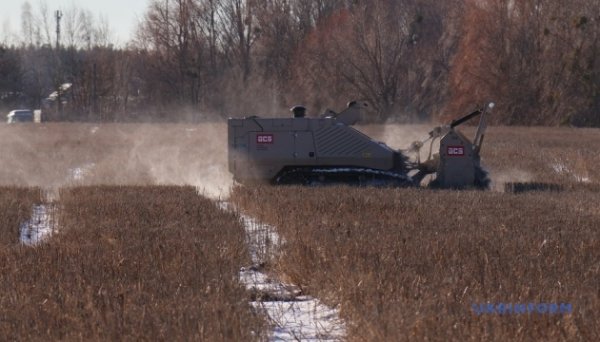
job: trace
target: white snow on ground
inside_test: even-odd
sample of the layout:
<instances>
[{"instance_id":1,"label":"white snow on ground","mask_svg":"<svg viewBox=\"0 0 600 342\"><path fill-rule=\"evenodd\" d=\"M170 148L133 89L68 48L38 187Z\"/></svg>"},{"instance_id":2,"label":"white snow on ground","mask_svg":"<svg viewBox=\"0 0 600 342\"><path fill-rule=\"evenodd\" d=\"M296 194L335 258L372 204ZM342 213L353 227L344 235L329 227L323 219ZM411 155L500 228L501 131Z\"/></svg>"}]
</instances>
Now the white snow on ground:
<instances>
[{"instance_id":1,"label":"white snow on ground","mask_svg":"<svg viewBox=\"0 0 600 342\"><path fill-rule=\"evenodd\" d=\"M55 217L55 206L51 204L44 205L36 205L33 207L33 211L31 219L25 222L20 225L20 241L25 245L33 246L42 242L53 233L56 226Z\"/></svg>"},{"instance_id":2,"label":"white snow on ground","mask_svg":"<svg viewBox=\"0 0 600 342\"><path fill-rule=\"evenodd\" d=\"M25 222L20 225L20 240L23 245L34 246L44 241L52 235L57 230L57 206L55 203L58 199L60 193L58 188L49 188L44 190L43 195L45 204L34 205L33 207L31 219ZM68 177L69 181L82 181L95 165L91 163L78 167L72 168L68 170Z\"/></svg>"},{"instance_id":3,"label":"white snow on ground","mask_svg":"<svg viewBox=\"0 0 600 342\"><path fill-rule=\"evenodd\" d=\"M551 164L551 166L554 172L558 174L565 175L571 175L578 182L587 183L591 181L589 177L579 174L573 171L563 163L559 161L554 162L556 163Z\"/></svg>"},{"instance_id":4,"label":"white snow on ground","mask_svg":"<svg viewBox=\"0 0 600 342\"><path fill-rule=\"evenodd\" d=\"M338 341L344 339L346 330L345 323L339 317L339 310L325 305L315 298L301 295L301 290L297 285L283 283L274 277L261 272L261 266L273 257L282 242L274 227L261 223L251 217L241 214L240 216L246 230L248 246L254 266L246 268L242 267L240 271L240 281L252 293L253 299L251 305L260 310L264 310L270 319L273 329L270 340L275 341ZM231 210L230 206L226 203L220 203L219 207L224 210Z\"/></svg>"},{"instance_id":5,"label":"white snow on ground","mask_svg":"<svg viewBox=\"0 0 600 342\"><path fill-rule=\"evenodd\" d=\"M345 327L344 322L340 319L338 310L329 307L323 304L317 299L306 296L296 297L296 301L289 302L281 301L274 301L252 302L252 306L265 310L274 324L275 324L271 338L274 341L339 341L344 339L345 333Z\"/></svg>"}]
</instances>

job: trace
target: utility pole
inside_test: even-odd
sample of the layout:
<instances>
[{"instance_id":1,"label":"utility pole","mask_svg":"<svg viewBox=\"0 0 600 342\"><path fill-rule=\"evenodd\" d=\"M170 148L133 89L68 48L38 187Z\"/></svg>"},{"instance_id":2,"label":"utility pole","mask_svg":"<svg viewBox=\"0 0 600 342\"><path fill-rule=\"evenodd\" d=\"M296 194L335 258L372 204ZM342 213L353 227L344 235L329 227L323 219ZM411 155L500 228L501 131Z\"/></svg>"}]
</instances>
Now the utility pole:
<instances>
[{"instance_id":1,"label":"utility pole","mask_svg":"<svg viewBox=\"0 0 600 342\"><path fill-rule=\"evenodd\" d=\"M57 93L57 110L58 118L62 120L62 79L60 70L62 67L60 61L60 32L61 34L60 22L63 15L61 11L57 10L55 11L56 27L56 46L57 68L56 72L57 76L57 85L56 89Z\"/></svg>"},{"instance_id":2,"label":"utility pole","mask_svg":"<svg viewBox=\"0 0 600 342\"><path fill-rule=\"evenodd\" d=\"M93 65L93 74L92 95L92 110L95 120L97 117L98 112L97 99L97 65L95 62Z\"/></svg>"},{"instance_id":3,"label":"utility pole","mask_svg":"<svg viewBox=\"0 0 600 342\"><path fill-rule=\"evenodd\" d=\"M56 25L56 49L58 50L60 46L60 31L61 33L60 22L61 20L63 15L61 11L59 10L58 9L55 13Z\"/></svg>"}]
</instances>

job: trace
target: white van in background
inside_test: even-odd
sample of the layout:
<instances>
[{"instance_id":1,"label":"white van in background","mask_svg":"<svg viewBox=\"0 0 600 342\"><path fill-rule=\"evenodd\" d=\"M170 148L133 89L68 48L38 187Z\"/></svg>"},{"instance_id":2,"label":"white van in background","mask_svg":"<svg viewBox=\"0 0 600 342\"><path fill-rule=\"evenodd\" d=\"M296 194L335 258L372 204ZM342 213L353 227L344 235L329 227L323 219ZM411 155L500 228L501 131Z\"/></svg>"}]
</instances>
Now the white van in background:
<instances>
[{"instance_id":1,"label":"white van in background","mask_svg":"<svg viewBox=\"0 0 600 342\"><path fill-rule=\"evenodd\" d=\"M26 109L22 109L20 110L14 110L10 112L7 116L7 122L8 124L24 122L34 122L34 113L32 110Z\"/></svg>"}]
</instances>

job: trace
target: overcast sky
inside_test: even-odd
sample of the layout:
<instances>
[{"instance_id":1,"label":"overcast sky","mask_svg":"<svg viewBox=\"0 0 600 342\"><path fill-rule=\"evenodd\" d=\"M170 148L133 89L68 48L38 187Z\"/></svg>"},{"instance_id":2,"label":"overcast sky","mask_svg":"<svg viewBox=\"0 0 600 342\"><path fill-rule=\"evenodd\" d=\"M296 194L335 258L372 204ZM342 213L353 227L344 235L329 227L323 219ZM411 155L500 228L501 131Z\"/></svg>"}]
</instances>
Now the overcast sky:
<instances>
[{"instance_id":1,"label":"overcast sky","mask_svg":"<svg viewBox=\"0 0 600 342\"><path fill-rule=\"evenodd\" d=\"M91 11L96 19L102 14L108 21L111 29L115 37L121 44L127 42L133 35L135 30L136 24L143 15L150 0L29 0L35 14L40 7L40 3L46 3L49 13L53 13L57 10L64 10L70 8L75 7ZM21 8L25 0L0 0L0 30L5 35L5 31L8 27L15 34L21 35Z\"/></svg>"}]
</instances>

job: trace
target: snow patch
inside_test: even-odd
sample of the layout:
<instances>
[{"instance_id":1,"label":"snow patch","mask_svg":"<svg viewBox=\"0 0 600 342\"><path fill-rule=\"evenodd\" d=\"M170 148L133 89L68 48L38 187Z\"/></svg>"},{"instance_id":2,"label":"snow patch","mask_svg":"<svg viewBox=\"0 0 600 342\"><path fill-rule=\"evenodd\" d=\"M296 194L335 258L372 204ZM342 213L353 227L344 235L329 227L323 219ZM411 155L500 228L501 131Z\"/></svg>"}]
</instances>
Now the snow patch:
<instances>
[{"instance_id":1,"label":"snow patch","mask_svg":"<svg viewBox=\"0 0 600 342\"><path fill-rule=\"evenodd\" d=\"M265 310L275 325L271 339L277 341L339 341L344 339L345 335L345 324L339 317L339 313L337 309L333 309L323 304L317 299L301 296L297 301L291 302L278 301L268 302L252 302L252 305L256 308Z\"/></svg>"},{"instance_id":2,"label":"snow patch","mask_svg":"<svg viewBox=\"0 0 600 342\"><path fill-rule=\"evenodd\" d=\"M280 245L284 243L277 233L274 227L260 222L253 218L243 214L239 214L246 232L246 241L251 254L251 258L254 265L259 265L264 262L271 260L274 256Z\"/></svg>"},{"instance_id":3,"label":"snow patch","mask_svg":"<svg viewBox=\"0 0 600 342\"><path fill-rule=\"evenodd\" d=\"M261 223L248 215L239 214L246 231L246 239L253 264L250 268L242 267L239 274L240 281L252 295L251 305L255 308L264 311L268 316L274 328L269 340L280 341L338 341L345 339L346 327L344 321L339 318L339 310L326 305L315 298L303 295L301 290L297 285L280 282L275 276L261 272L262 265L273 259L283 241L272 226ZM223 210L231 210L231 206L227 203L221 202L218 206Z\"/></svg>"},{"instance_id":4,"label":"snow patch","mask_svg":"<svg viewBox=\"0 0 600 342\"><path fill-rule=\"evenodd\" d=\"M33 246L42 242L50 236L54 232L56 225L55 219L56 215L56 206L49 204L45 205L35 205L33 208L32 216L30 220L25 222L20 225L20 240L24 245Z\"/></svg>"}]
</instances>

